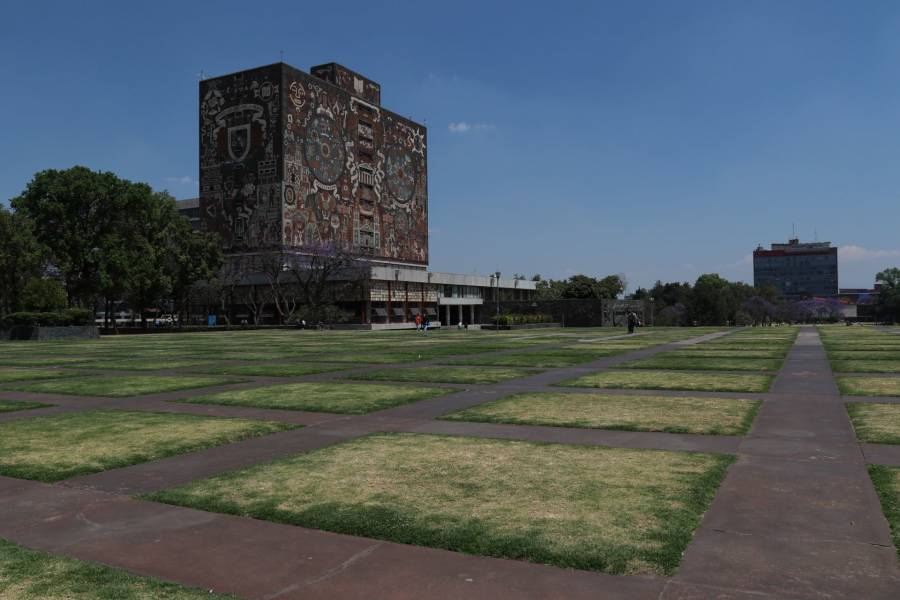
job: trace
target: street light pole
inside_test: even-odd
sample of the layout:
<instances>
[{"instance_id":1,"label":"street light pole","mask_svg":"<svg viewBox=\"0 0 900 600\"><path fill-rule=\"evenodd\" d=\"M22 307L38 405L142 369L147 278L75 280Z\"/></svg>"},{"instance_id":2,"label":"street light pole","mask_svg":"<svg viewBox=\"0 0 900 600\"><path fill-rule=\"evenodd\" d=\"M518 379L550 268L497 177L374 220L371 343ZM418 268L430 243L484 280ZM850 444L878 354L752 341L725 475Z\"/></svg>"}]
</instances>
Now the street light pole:
<instances>
[{"instance_id":1,"label":"street light pole","mask_svg":"<svg viewBox=\"0 0 900 600\"><path fill-rule=\"evenodd\" d=\"M496 330L499 334L500 328L500 297L499 293L501 272L498 271L494 274L496 278L496 318L497 328Z\"/></svg>"}]
</instances>

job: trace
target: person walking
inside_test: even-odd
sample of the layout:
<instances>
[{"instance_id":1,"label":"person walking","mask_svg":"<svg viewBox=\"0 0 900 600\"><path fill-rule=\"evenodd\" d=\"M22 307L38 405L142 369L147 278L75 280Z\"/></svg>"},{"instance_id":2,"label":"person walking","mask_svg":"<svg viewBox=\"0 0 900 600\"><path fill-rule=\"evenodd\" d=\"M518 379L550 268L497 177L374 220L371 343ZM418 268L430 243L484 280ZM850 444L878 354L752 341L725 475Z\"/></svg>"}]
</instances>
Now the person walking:
<instances>
[{"instance_id":1,"label":"person walking","mask_svg":"<svg viewBox=\"0 0 900 600\"><path fill-rule=\"evenodd\" d=\"M430 319L426 317L423 323L423 328L424 336L427 337L427 333L430 326Z\"/></svg>"},{"instance_id":2,"label":"person walking","mask_svg":"<svg viewBox=\"0 0 900 600\"><path fill-rule=\"evenodd\" d=\"M636 324L638 320L637 316L634 312L630 312L627 317L627 321L628 331L629 334L634 334Z\"/></svg>"},{"instance_id":3,"label":"person walking","mask_svg":"<svg viewBox=\"0 0 900 600\"><path fill-rule=\"evenodd\" d=\"M417 331L418 332L421 330L423 322L422 317L419 313L415 317L416 332Z\"/></svg>"}]
</instances>

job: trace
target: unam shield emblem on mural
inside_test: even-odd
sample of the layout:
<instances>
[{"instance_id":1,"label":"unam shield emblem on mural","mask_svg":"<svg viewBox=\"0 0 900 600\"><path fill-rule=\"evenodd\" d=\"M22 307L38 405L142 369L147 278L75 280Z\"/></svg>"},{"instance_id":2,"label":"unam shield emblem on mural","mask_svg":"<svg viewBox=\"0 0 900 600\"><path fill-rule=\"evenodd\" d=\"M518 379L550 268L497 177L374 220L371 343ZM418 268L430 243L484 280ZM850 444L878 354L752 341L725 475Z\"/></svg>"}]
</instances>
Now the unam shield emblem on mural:
<instances>
[{"instance_id":1,"label":"unam shield emblem on mural","mask_svg":"<svg viewBox=\"0 0 900 600\"><path fill-rule=\"evenodd\" d=\"M235 161L239 162L244 160L249 152L251 131L250 124L244 124L228 128L227 132L228 138L228 149L230 157Z\"/></svg>"}]
</instances>

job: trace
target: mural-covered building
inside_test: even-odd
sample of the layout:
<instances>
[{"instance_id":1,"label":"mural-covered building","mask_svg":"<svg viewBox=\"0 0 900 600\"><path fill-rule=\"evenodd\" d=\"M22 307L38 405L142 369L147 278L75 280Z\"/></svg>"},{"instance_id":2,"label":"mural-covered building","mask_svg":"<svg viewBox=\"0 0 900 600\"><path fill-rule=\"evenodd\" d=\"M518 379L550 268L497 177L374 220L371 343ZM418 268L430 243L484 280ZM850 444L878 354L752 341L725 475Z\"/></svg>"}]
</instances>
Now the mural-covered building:
<instances>
[{"instance_id":1,"label":"mural-covered building","mask_svg":"<svg viewBox=\"0 0 900 600\"><path fill-rule=\"evenodd\" d=\"M300 249L329 244L349 247L378 261L420 266L428 264L427 211L427 144L425 127L380 107L380 85L335 63L312 68L312 75L281 63L202 81L200 87L200 208L207 228L221 234L231 252L251 251L281 246Z\"/></svg>"},{"instance_id":2,"label":"mural-covered building","mask_svg":"<svg viewBox=\"0 0 900 600\"><path fill-rule=\"evenodd\" d=\"M371 266L371 280L364 298L351 299L359 323L388 326L408 324L418 314L445 322L479 323L483 318L480 308L486 294L478 288L510 288L523 297L534 287L532 283L494 278L428 273L428 233L427 128L381 106L381 85L334 62L313 67L308 74L283 62L200 81L199 104L200 193L199 206L201 228L219 233L231 258L278 252L314 253L323 248L340 248L365 258ZM444 296L444 290L455 290L456 295Z\"/></svg>"}]
</instances>

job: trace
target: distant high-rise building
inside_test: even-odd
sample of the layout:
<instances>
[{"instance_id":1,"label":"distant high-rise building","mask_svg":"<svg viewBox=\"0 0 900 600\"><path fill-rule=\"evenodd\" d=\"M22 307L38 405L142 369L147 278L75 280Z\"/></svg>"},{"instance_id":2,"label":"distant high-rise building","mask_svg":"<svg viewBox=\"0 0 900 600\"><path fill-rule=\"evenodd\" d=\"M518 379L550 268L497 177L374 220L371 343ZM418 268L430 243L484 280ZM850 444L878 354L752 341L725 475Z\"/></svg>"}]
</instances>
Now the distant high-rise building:
<instances>
[{"instance_id":1,"label":"distant high-rise building","mask_svg":"<svg viewBox=\"0 0 900 600\"><path fill-rule=\"evenodd\" d=\"M800 243L799 239L790 239L787 244L773 243L768 251L760 246L753 252L754 278L754 285L758 287L769 284L774 285L786 297L834 296L838 294L838 249L827 242Z\"/></svg>"}]
</instances>

